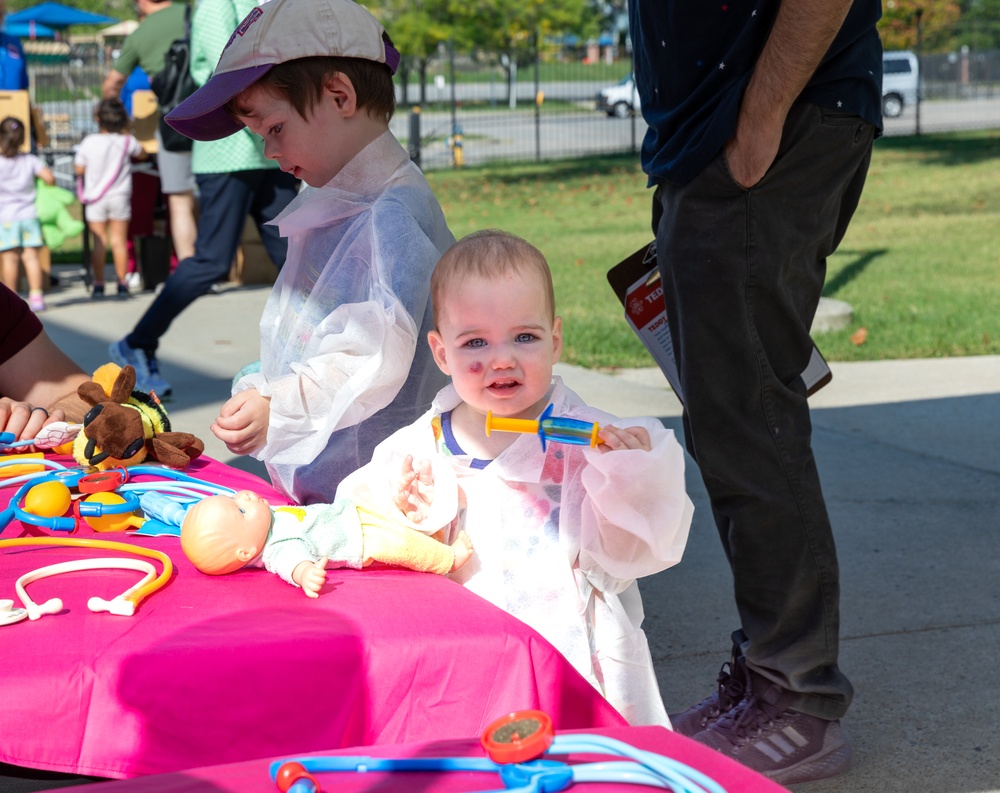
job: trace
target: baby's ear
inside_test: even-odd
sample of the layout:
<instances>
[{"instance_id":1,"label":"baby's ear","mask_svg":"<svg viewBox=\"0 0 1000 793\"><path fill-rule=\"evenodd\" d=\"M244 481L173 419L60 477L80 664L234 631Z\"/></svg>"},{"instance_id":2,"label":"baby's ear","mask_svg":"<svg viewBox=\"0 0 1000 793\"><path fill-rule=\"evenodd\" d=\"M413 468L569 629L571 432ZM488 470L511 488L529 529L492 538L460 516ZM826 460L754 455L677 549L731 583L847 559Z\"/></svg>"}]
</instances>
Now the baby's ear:
<instances>
[{"instance_id":1,"label":"baby's ear","mask_svg":"<svg viewBox=\"0 0 1000 793\"><path fill-rule=\"evenodd\" d=\"M427 335L427 341L432 353L433 358L438 367L445 375L450 376L451 374L447 359L447 353L443 338L438 330L430 330Z\"/></svg>"}]
</instances>

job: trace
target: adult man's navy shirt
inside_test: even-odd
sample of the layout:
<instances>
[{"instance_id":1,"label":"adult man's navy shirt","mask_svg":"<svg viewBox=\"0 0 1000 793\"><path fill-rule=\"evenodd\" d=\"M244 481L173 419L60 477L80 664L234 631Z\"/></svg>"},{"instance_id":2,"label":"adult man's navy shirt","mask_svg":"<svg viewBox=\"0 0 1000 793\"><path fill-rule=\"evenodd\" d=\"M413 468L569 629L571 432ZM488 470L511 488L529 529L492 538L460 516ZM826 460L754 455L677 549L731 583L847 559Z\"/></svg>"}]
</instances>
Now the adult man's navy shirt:
<instances>
[{"instance_id":1,"label":"adult man's navy shirt","mask_svg":"<svg viewBox=\"0 0 1000 793\"><path fill-rule=\"evenodd\" d=\"M652 184L663 180L685 185L716 157L735 130L740 101L759 54L766 41L781 0L629 0L629 15L636 80L644 117L649 126L642 147L642 165ZM880 0L856 0L829 50L797 101L809 102L825 108L856 114L881 130L881 44L875 25L881 14Z\"/></svg>"}]
</instances>

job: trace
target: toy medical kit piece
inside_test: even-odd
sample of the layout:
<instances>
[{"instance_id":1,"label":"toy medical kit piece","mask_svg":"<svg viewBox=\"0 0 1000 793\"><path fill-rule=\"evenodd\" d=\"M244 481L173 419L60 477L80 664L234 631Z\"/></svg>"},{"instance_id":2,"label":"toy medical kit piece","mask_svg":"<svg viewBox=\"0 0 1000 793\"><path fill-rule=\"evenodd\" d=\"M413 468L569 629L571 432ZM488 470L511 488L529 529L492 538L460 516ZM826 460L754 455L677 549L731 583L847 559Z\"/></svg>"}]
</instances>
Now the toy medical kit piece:
<instances>
[{"instance_id":1,"label":"toy medical kit piece","mask_svg":"<svg viewBox=\"0 0 1000 793\"><path fill-rule=\"evenodd\" d=\"M55 480L48 480L29 488L24 499L24 509L35 515L51 518L64 515L69 509L72 498L69 488L62 482Z\"/></svg>"},{"instance_id":2,"label":"toy medical kit piece","mask_svg":"<svg viewBox=\"0 0 1000 793\"><path fill-rule=\"evenodd\" d=\"M553 721L544 711L528 710L511 713L492 722L484 731L481 737L481 744L492 761L499 763L519 763L540 757L551 745L555 737Z\"/></svg>"},{"instance_id":3,"label":"toy medical kit piece","mask_svg":"<svg viewBox=\"0 0 1000 793\"><path fill-rule=\"evenodd\" d=\"M149 519L154 519L169 526L175 526L178 530L182 524L188 508L193 502L183 503L177 499L159 491L147 491L140 496L140 505L145 516Z\"/></svg>"},{"instance_id":4,"label":"toy medical kit piece","mask_svg":"<svg viewBox=\"0 0 1000 793\"><path fill-rule=\"evenodd\" d=\"M102 515L84 517L85 522L98 532L126 531L129 527L140 528L146 520L135 515L135 511L141 506L139 499L130 494L125 497L113 492L98 492L88 496L83 500L83 504L89 504L98 503L102 505ZM81 515L84 508L81 504ZM123 510L119 513L115 508Z\"/></svg>"},{"instance_id":5,"label":"toy medical kit piece","mask_svg":"<svg viewBox=\"0 0 1000 793\"><path fill-rule=\"evenodd\" d=\"M0 513L0 532L15 517L23 523L41 527L54 531L74 532L77 527L77 518L99 518L106 515L133 513L139 508L138 496L127 493L121 498L110 500L106 503L85 500L72 502L73 516L63 516L71 504L65 499L69 494L69 488L81 486L94 492L100 492L114 489L116 480L96 481L94 475L83 469L63 469L32 477L21 485L12 498L7 508ZM20 505L23 497L25 506Z\"/></svg>"},{"instance_id":6,"label":"toy medical kit piece","mask_svg":"<svg viewBox=\"0 0 1000 793\"><path fill-rule=\"evenodd\" d=\"M63 421L50 423L42 428L35 438L14 442L14 434L8 432L0 433L0 447L19 448L32 445L40 449L51 449L60 446L73 440L82 428L83 424L70 424Z\"/></svg>"},{"instance_id":7,"label":"toy medical kit piece","mask_svg":"<svg viewBox=\"0 0 1000 793\"><path fill-rule=\"evenodd\" d=\"M71 533L77 529L77 519L82 518L98 531L119 531L144 525L150 521L134 515L141 507L140 496L154 490L176 496L183 508L209 494L234 494L233 489L201 480L186 473L157 465L144 465L95 472L91 469L67 468L53 461L41 459L40 463L58 470L46 472L42 465L41 473L10 480L7 485L21 484L5 510L0 511L0 533L15 518L26 524ZM62 508L69 488L75 488L89 497L72 502L72 515L63 516L69 504ZM128 482L129 478L141 474L156 476L169 481ZM171 512L168 504L160 504L159 513L176 515L176 508ZM157 527L152 525L147 533L179 533L175 531L154 531Z\"/></svg>"},{"instance_id":8,"label":"toy medical kit piece","mask_svg":"<svg viewBox=\"0 0 1000 793\"><path fill-rule=\"evenodd\" d=\"M600 428L597 423L568 418L551 416L554 406L550 403L537 420L515 419L494 417L491 410L487 414L485 428L487 437L494 431L529 433L538 435L544 452L548 440L575 445L587 445L594 447L601 442L597 436Z\"/></svg>"},{"instance_id":9,"label":"toy medical kit piece","mask_svg":"<svg viewBox=\"0 0 1000 793\"><path fill-rule=\"evenodd\" d=\"M115 558L70 561L44 567L21 576L15 586L16 592L24 604L30 619L34 620L45 614L52 614L62 610L62 602L57 598L51 599L40 606L33 603L24 590L25 585L40 578L65 572L106 567L141 570L147 573L141 581L110 601L95 597L90 598L88 605L91 611L109 613L121 616L133 616L138 604L167 584L172 574L173 566L169 556L156 550L124 543L102 540L45 537L30 538L0 539L0 548L41 545L65 546L113 550L158 560L162 567L160 574L156 575L155 567L148 562L142 560Z\"/></svg>"},{"instance_id":10,"label":"toy medical kit piece","mask_svg":"<svg viewBox=\"0 0 1000 793\"><path fill-rule=\"evenodd\" d=\"M2 599L0 602L0 626L10 625L22 621L28 617L28 613L26 609L22 608L14 608L14 601L10 599Z\"/></svg>"},{"instance_id":11,"label":"toy medical kit piece","mask_svg":"<svg viewBox=\"0 0 1000 793\"><path fill-rule=\"evenodd\" d=\"M63 601L59 598L52 598L41 604L36 604L26 593L25 586L42 578L63 573L99 569L131 569L144 572L145 576L140 582L112 601L108 601L94 596L88 600L88 607L91 611L98 612L106 611L118 615L131 616L134 611L134 603L130 607L124 597L134 590L147 584L156 577L156 568L149 562L139 559L109 558L98 558L63 562L43 567L22 575L15 584L15 590L25 607L29 620L38 620L42 615L59 613L63 608Z\"/></svg>"},{"instance_id":12,"label":"toy medical kit piece","mask_svg":"<svg viewBox=\"0 0 1000 793\"><path fill-rule=\"evenodd\" d=\"M521 793L554 793L577 783L596 782L643 785L685 793L726 793L725 789L710 777L680 762L612 738L594 734L554 735L551 719L541 711L523 711L510 714L488 725L480 741L490 758L465 757L392 759L362 756L310 756L272 762L268 771L281 793L321 793L322 788L314 774L326 772L416 772L479 771L497 773L506 790ZM573 765L542 757L546 752L554 756L578 753L608 755L626 758L631 762L600 761ZM498 760L499 757L519 758L511 761Z\"/></svg>"},{"instance_id":13,"label":"toy medical kit piece","mask_svg":"<svg viewBox=\"0 0 1000 793\"><path fill-rule=\"evenodd\" d=\"M0 459L0 478L14 477L26 474L35 474L45 470L44 455L40 452L7 455ZM22 462L27 460L35 461L30 463Z\"/></svg>"}]
</instances>

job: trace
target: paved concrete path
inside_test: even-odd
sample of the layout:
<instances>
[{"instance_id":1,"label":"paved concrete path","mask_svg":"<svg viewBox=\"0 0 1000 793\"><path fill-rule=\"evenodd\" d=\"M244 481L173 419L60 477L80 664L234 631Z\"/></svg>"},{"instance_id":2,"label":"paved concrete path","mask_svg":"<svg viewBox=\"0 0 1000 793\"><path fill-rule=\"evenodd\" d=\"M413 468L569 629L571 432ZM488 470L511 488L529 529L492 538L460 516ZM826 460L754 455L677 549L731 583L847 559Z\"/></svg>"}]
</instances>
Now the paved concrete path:
<instances>
[{"instance_id":1,"label":"paved concrete path","mask_svg":"<svg viewBox=\"0 0 1000 793\"><path fill-rule=\"evenodd\" d=\"M809 793L919 791L966 793L1000 791L1000 673L1000 357L833 364L834 381L812 398L815 448L838 541L842 572L842 666L856 686L856 701L843 725L854 747L854 768L840 779L798 786ZM697 511L687 553L681 565L643 582L649 636L667 708L678 710L707 695L728 652L728 635L736 624L726 567L701 481L692 463L687 478ZM261 473L257 461L233 458L207 429L229 392L230 377L242 365L257 358L257 323L268 290L246 287L204 297L187 310L164 337L159 355L163 375L173 384L174 396L167 404L174 426L203 437L210 456ZM88 371L108 361L107 344L128 332L153 297L145 293L126 301L90 302L81 285L68 278L70 286L51 295L49 311L42 315L50 335ZM611 375L560 365L557 372L590 403L620 415L656 415L680 434L680 406L656 369L632 370Z\"/></svg>"}]
</instances>

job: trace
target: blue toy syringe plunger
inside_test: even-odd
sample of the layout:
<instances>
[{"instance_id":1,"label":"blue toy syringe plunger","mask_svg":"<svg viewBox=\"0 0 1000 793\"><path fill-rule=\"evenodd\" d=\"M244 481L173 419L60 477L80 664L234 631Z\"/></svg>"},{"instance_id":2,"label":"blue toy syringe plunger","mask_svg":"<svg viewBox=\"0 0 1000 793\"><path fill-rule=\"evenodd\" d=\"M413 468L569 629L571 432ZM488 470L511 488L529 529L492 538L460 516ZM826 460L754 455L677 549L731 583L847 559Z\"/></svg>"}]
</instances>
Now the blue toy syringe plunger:
<instances>
[{"instance_id":1,"label":"blue toy syringe plunger","mask_svg":"<svg viewBox=\"0 0 1000 793\"><path fill-rule=\"evenodd\" d=\"M576 445L587 445L594 447L601 442L597 435L600 429L598 423L563 417L552 417L553 405L549 404L537 420L532 420L494 417L491 410L487 413L485 429L487 437L494 430L538 434L544 452L547 440Z\"/></svg>"}]
</instances>

